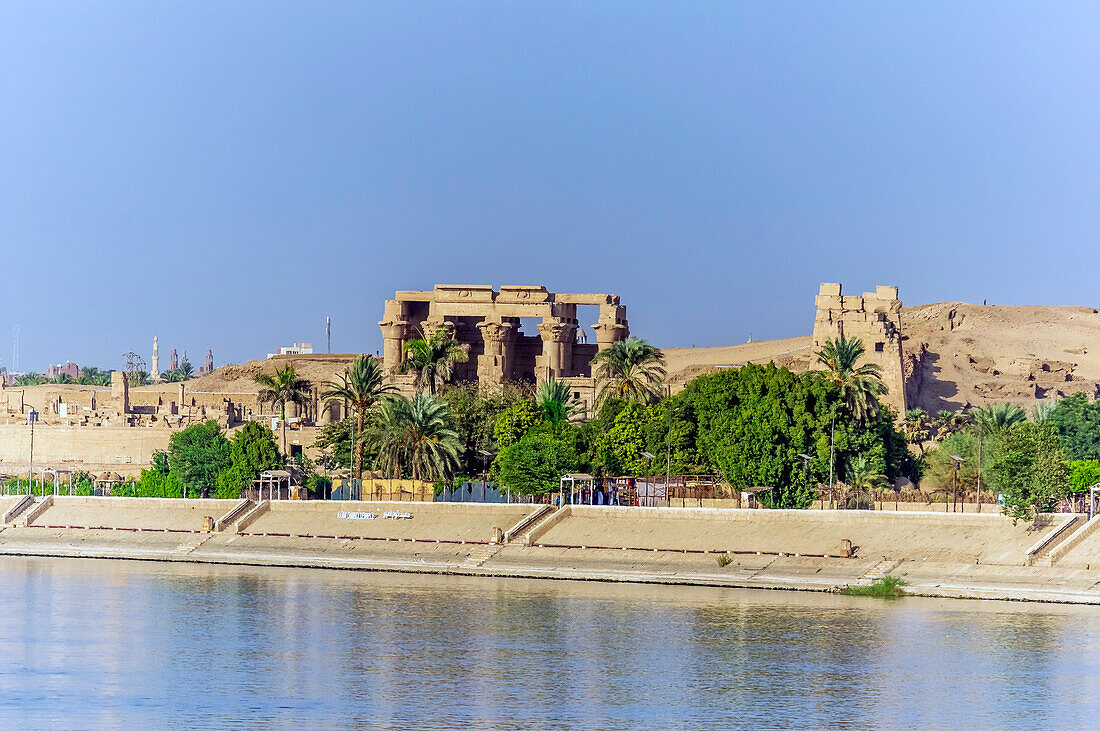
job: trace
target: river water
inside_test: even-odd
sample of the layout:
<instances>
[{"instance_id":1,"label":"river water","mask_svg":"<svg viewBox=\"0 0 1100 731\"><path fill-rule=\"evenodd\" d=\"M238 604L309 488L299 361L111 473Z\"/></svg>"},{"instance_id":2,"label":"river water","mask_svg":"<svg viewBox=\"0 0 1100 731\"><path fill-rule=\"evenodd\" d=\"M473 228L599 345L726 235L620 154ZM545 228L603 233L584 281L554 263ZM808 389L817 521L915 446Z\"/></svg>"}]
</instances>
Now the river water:
<instances>
[{"instance_id":1,"label":"river water","mask_svg":"<svg viewBox=\"0 0 1100 731\"><path fill-rule=\"evenodd\" d=\"M65 559L0 558L0 720L4 727L218 727L231 726L439 728L560 728L1083 727L1096 722L1096 680L1100 675L1100 609L1031 604L918 599L885 600L790 592L713 589Z\"/></svg>"}]
</instances>

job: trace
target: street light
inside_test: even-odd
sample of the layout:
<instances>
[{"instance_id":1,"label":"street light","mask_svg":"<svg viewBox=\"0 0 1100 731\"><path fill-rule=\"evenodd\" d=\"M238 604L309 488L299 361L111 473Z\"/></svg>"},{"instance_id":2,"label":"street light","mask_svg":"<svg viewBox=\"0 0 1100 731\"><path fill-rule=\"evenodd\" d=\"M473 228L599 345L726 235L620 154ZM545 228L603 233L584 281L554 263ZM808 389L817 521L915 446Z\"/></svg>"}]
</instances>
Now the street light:
<instances>
[{"instance_id":1,"label":"street light","mask_svg":"<svg viewBox=\"0 0 1100 731\"><path fill-rule=\"evenodd\" d=\"M809 465L813 458L809 455L804 453L798 453L798 457L804 462L804 481L808 485L808 469Z\"/></svg>"},{"instance_id":2,"label":"street light","mask_svg":"<svg viewBox=\"0 0 1100 731\"><path fill-rule=\"evenodd\" d=\"M956 512L957 500L958 476L958 471L962 463L966 461L965 459L957 455L951 455L951 459L953 460L953 495L952 512Z\"/></svg>"},{"instance_id":3,"label":"street light","mask_svg":"<svg viewBox=\"0 0 1100 731\"><path fill-rule=\"evenodd\" d=\"M31 428L30 438L29 471L28 494L33 494L33 454L34 432L34 425L38 419L38 412L32 407L28 414L28 423Z\"/></svg>"}]
</instances>

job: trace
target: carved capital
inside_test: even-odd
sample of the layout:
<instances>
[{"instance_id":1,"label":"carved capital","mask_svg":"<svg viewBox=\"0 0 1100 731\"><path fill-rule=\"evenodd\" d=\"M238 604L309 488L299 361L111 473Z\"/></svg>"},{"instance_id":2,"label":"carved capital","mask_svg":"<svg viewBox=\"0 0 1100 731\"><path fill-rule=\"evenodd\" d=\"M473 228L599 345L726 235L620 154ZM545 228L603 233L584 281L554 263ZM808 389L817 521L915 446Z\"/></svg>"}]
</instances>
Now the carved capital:
<instances>
[{"instance_id":1,"label":"carved capital","mask_svg":"<svg viewBox=\"0 0 1100 731\"><path fill-rule=\"evenodd\" d=\"M575 324L559 320L543 320L537 326L543 341L564 343L565 342L571 342L574 334L577 328Z\"/></svg>"},{"instance_id":2,"label":"carved capital","mask_svg":"<svg viewBox=\"0 0 1100 731\"><path fill-rule=\"evenodd\" d=\"M483 339L488 342L502 342L510 338L515 328L511 323L507 323L490 321L484 321L477 324L482 333Z\"/></svg>"}]
</instances>

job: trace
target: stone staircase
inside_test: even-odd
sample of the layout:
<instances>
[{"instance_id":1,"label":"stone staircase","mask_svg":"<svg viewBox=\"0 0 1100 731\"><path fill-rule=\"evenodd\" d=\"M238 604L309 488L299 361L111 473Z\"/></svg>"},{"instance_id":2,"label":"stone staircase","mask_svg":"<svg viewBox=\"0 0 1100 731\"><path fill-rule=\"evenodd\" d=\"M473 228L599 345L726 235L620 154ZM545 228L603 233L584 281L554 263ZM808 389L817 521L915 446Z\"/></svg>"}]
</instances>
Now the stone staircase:
<instances>
[{"instance_id":1,"label":"stone staircase","mask_svg":"<svg viewBox=\"0 0 1100 731\"><path fill-rule=\"evenodd\" d=\"M901 560L887 559L883 558L858 577L857 581L872 584L880 580L903 562Z\"/></svg>"},{"instance_id":2,"label":"stone staircase","mask_svg":"<svg viewBox=\"0 0 1100 731\"><path fill-rule=\"evenodd\" d=\"M491 543L479 546L473 550L464 562L464 566L474 568L479 568L498 554L503 548L502 544Z\"/></svg>"},{"instance_id":3,"label":"stone staircase","mask_svg":"<svg viewBox=\"0 0 1100 731\"><path fill-rule=\"evenodd\" d=\"M1088 520L1085 515L1077 515L1053 533L1043 542L1027 555L1027 564L1031 565L1049 567L1053 565L1051 554L1053 550L1062 544L1064 540L1086 524Z\"/></svg>"}]
</instances>

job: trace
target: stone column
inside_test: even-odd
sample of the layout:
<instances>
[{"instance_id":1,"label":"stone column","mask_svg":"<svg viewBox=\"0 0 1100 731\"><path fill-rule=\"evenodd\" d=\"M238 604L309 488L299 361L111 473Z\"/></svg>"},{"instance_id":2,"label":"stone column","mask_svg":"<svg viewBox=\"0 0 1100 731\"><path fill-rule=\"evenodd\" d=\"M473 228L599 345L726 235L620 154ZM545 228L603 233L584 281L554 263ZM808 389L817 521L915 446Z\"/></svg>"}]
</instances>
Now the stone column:
<instances>
[{"instance_id":1,"label":"stone column","mask_svg":"<svg viewBox=\"0 0 1100 731\"><path fill-rule=\"evenodd\" d=\"M383 337L383 365L385 373L394 374L399 368L403 358L403 347L405 342L408 325L406 321L399 320L379 322Z\"/></svg>"},{"instance_id":2,"label":"stone column","mask_svg":"<svg viewBox=\"0 0 1100 731\"><path fill-rule=\"evenodd\" d=\"M542 354L536 361L536 377L542 380L553 378L558 379L565 377L571 372L572 364L572 346L577 325L567 320L544 318L538 326L543 345Z\"/></svg>"},{"instance_id":3,"label":"stone column","mask_svg":"<svg viewBox=\"0 0 1100 731\"><path fill-rule=\"evenodd\" d=\"M488 319L477 324L477 328L481 331L484 343L484 353L478 357L477 375L480 385L484 387L498 386L511 376L513 357L512 350L516 328L512 323Z\"/></svg>"},{"instance_id":4,"label":"stone column","mask_svg":"<svg viewBox=\"0 0 1100 731\"><path fill-rule=\"evenodd\" d=\"M625 315L625 307L617 305L605 305L600 308L599 320L593 327L596 337L599 352L609 349L614 343L627 339L629 332L628 325Z\"/></svg>"}]
</instances>

